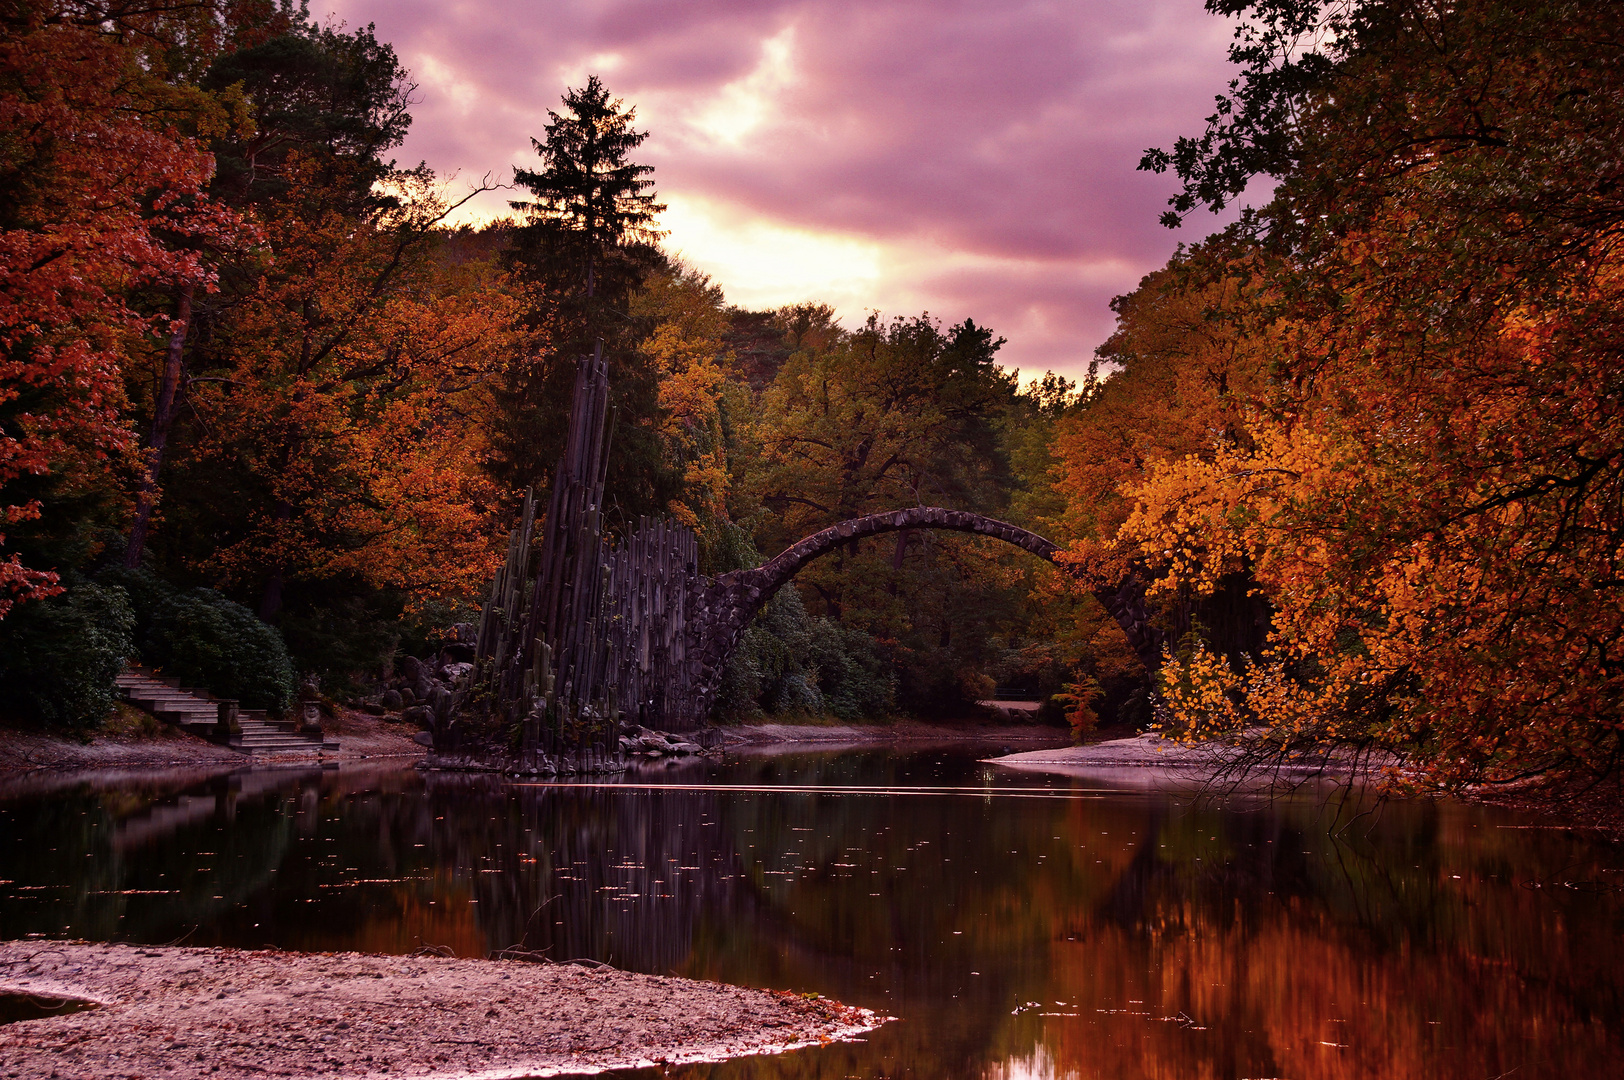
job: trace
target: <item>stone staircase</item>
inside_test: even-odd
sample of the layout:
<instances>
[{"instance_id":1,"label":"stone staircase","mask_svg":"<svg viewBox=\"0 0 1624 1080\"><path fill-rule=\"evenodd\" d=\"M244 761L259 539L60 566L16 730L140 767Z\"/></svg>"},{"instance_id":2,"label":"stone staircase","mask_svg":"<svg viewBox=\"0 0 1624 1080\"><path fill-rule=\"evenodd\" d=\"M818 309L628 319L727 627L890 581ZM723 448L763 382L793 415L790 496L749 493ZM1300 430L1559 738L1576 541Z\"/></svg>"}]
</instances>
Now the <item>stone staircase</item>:
<instances>
[{"instance_id":1,"label":"stone staircase","mask_svg":"<svg viewBox=\"0 0 1624 1080\"><path fill-rule=\"evenodd\" d=\"M178 679L163 677L136 665L131 665L115 679L120 695L129 704L151 713L161 721L173 724L187 732L250 755L335 750L340 747L336 741L325 740L321 734L300 732L296 723L290 720L270 720L263 710L240 710L238 714L240 732L228 734L218 731L218 701L204 689L180 687Z\"/></svg>"}]
</instances>

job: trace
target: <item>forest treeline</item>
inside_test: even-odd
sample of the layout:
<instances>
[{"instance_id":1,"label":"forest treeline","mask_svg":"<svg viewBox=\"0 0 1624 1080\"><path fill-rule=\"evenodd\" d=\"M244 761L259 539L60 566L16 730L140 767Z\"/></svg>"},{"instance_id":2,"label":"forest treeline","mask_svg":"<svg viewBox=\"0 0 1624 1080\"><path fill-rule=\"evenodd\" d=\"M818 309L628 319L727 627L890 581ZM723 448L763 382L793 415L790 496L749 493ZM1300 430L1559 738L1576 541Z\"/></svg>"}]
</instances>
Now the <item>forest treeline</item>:
<instances>
[{"instance_id":1,"label":"forest treeline","mask_svg":"<svg viewBox=\"0 0 1624 1080\"><path fill-rule=\"evenodd\" d=\"M526 486L544 491L561 446L577 354L602 339L616 408L606 493L611 532L663 513L695 529L707 574L747 566L831 522L918 503L982 511L1054 538L1083 582L1146 579L1173 650L1154 677L1073 577L990 540L913 531L863 541L813 564L759 616L727 675L721 717L962 713L1000 684L1050 697L1075 725L1160 723L1191 734L1263 725L1290 748L1334 742L1399 753L1439 787L1553 771L1616 773L1619 744L1620 336L1621 46L1616 4L1209 1L1241 26L1232 53L1241 69L1203 133L1146 155L1144 167L1180 178L1168 222L1237 200L1260 175L1274 194L1115 301L1118 324L1080 387L1052 375L1023 385L999 363L995 329L912 314L845 327L816 299L770 312L729 306L720 285L664 252L652 170L637 163L637 118L596 79L569 91L516 177L513 217L477 228L446 225L466 191L391 158L410 125L410 76L372 30L323 26L278 0L147 6L26 0L7 4L0 82L1 504L0 688L18 715L69 727L98 722L122 657L137 655L261 705L286 703L299 673L319 675L325 694L355 697L477 610Z\"/></svg>"}]
</instances>

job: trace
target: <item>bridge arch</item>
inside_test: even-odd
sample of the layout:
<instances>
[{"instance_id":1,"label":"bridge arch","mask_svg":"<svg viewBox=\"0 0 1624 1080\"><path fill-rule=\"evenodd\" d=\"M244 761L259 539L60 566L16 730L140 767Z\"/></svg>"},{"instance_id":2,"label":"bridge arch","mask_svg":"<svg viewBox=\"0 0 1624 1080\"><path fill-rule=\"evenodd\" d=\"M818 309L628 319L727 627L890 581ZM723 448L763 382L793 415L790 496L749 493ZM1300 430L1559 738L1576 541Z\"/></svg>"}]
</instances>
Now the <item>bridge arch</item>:
<instances>
[{"instance_id":1,"label":"bridge arch","mask_svg":"<svg viewBox=\"0 0 1624 1080\"><path fill-rule=\"evenodd\" d=\"M1060 546L1029 530L973 512L919 506L846 520L813 534L792 545L760 567L721 574L705 582L697 605L704 652L701 692L708 706L719 686L721 672L754 615L808 563L850 541L879 534L914 529L938 529L993 537L1026 550L1076 577L1071 567L1054 560ZM1131 646L1149 670L1155 671L1161 660L1162 636L1150 622L1144 583L1132 572L1110 588L1093 587L1091 591L1122 629Z\"/></svg>"}]
</instances>

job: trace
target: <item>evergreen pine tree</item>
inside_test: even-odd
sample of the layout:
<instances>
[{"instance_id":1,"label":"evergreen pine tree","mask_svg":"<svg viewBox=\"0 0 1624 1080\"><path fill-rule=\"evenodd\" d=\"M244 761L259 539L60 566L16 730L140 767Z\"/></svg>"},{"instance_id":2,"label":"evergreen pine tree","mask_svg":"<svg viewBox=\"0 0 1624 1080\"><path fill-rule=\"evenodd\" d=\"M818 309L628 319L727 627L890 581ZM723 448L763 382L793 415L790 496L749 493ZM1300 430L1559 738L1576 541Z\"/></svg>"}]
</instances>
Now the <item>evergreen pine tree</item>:
<instances>
[{"instance_id":1,"label":"evergreen pine tree","mask_svg":"<svg viewBox=\"0 0 1624 1080\"><path fill-rule=\"evenodd\" d=\"M680 476L663 461L658 436L658 371L636 348L652 328L629 314L629 299L651 273L666 268L655 216L664 209L653 192L652 167L628 160L648 135L633 128L636 110L613 98L595 75L583 87L565 92L565 114L550 111L544 140L531 140L542 162L538 170L515 169L515 181L535 197L510 204L524 216L507 256L509 267L532 288L530 320L549 342L545 353L515 367L497 392L494 471L500 481L514 488L543 482L561 453L577 358L601 339L610 363L611 399L617 412L607 483L610 504L626 517L663 512L680 487Z\"/></svg>"}]
</instances>

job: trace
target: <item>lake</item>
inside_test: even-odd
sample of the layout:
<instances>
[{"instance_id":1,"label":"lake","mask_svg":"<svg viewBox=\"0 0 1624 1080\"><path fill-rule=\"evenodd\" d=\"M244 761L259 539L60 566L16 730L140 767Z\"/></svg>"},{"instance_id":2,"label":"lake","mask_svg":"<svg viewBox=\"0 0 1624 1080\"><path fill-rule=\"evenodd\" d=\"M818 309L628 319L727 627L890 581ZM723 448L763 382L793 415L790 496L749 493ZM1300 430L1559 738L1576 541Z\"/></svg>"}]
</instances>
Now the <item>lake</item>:
<instances>
[{"instance_id":1,"label":"lake","mask_svg":"<svg viewBox=\"0 0 1624 1080\"><path fill-rule=\"evenodd\" d=\"M330 769L32 775L0 781L0 937L40 934L150 943L403 953L426 947L472 957L507 949L639 970L826 995L900 1018L859 1043L659 1073L693 1080L895 1078L1472 1078L1624 1075L1623 852L1591 834L1444 799L1386 803L1324 790L1202 798L1187 785L1131 773L1065 779L981 763L1000 747L967 744L749 754L644 769L607 784L530 784L366 762Z\"/></svg>"}]
</instances>

